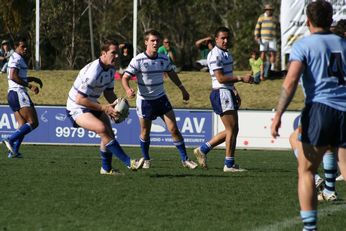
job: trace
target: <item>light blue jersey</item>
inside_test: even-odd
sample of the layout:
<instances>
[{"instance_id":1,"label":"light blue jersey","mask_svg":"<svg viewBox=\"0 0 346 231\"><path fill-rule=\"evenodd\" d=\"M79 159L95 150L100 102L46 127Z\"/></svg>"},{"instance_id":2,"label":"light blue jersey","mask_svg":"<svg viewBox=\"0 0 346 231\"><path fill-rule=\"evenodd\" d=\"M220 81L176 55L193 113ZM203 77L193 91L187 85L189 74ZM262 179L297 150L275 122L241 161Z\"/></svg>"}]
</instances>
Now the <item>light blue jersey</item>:
<instances>
[{"instance_id":1,"label":"light blue jersey","mask_svg":"<svg viewBox=\"0 0 346 231\"><path fill-rule=\"evenodd\" d=\"M304 93L306 96L306 104L314 102L321 103L341 111L346 111L346 86L345 82L346 74L346 40L336 35L329 33L316 33L301 39L293 44L290 56L290 61L300 61L306 66L302 75L302 85Z\"/></svg>"}]
</instances>

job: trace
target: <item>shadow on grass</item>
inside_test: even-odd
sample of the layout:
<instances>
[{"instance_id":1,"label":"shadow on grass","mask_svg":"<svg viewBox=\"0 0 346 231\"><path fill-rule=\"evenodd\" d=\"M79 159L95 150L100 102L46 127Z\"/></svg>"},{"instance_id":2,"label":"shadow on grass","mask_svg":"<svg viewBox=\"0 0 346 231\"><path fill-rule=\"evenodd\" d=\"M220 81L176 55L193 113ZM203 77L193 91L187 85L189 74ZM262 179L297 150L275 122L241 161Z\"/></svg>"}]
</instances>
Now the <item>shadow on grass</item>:
<instances>
[{"instance_id":1,"label":"shadow on grass","mask_svg":"<svg viewBox=\"0 0 346 231\"><path fill-rule=\"evenodd\" d=\"M234 173L228 174L228 173L224 175L216 174L152 174L148 177L153 178L181 178L190 177L207 178L224 178L233 177L231 178L238 177L248 177L248 175L237 175L243 173Z\"/></svg>"}]
</instances>

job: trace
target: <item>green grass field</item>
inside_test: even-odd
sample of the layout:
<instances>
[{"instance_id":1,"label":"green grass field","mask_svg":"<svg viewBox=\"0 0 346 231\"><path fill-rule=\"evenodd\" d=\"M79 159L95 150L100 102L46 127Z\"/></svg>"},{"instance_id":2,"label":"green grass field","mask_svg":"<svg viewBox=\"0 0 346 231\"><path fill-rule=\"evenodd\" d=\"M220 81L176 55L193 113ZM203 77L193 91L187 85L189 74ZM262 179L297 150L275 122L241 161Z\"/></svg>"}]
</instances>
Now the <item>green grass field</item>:
<instances>
[{"instance_id":1,"label":"green grass field","mask_svg":"<svg viewBox=\"0 0 346 231\"><path fill-rule=\"evenodd\" d=\"M215 150L208 154L209 170L200 169L192 170L182 168L176 149L170 148L152 148L153 168L132 173L116 161L112 164L125 172L125 176L102 176L98 173L100 166L97 147L23 145L22 151L25 155L23 159L8 159L5 155L5 147L1 144L0 167L0 230L12 231L25 230L93 230L245 230L263 231L268 230L302 230L302 225L299 216L299 209L296 190L297 178L295 156L288 151L271 151L237 150L237 162L249 171L242 173L232 173L226 174L222 172L224 150ZM319 230L345 230L346 222L345 184L337 182L337 187L341 200L333 203L321 203L319 207ZM139 148L124 148L133 157L139 157Z\"/></svg>"}]
</instances>

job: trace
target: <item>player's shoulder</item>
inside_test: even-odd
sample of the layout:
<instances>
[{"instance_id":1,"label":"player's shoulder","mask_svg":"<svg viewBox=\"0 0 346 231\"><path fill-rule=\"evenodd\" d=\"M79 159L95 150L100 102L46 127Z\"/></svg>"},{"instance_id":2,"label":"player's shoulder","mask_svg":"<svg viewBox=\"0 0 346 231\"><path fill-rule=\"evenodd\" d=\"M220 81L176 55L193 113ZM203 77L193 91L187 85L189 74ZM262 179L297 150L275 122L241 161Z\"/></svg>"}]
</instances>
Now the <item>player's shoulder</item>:
<instances>
[{"instance_id":1,"label":"player's shoulder","mask_svg":"<svg viewBox=\"0 0 346 231\"><path fill-rule=\"evenodd\" d=\"M99 58L97 59L91 62L86 65L81 69L80 74L89 76L89 77L93 76L97 76L100 71L101 73L102 69Z\"/></svg>"},{"instance_id":2,"label":"player's shoulder","mask_svg":"<svg viewBox=\"0 0 346 231\"><path fill-rule=\"evenodd\" d=\"M10 56L9 60L8 65L12 67L20 65L23 61L24 63L24 58L23 60L22 56L15 52L12 52L14 53Z\"/></svg>"},{"instance_id":3,"label":"player's shoulder","mask_svg":"<svg viewBox=\"0 0 346 231\"><path fill-rule=\"evenodd\" d=\"M161 59L166 61L170 61L169 60L166 54L160 53L157 54L157 59Z\"/></svg>"}]
</instances>

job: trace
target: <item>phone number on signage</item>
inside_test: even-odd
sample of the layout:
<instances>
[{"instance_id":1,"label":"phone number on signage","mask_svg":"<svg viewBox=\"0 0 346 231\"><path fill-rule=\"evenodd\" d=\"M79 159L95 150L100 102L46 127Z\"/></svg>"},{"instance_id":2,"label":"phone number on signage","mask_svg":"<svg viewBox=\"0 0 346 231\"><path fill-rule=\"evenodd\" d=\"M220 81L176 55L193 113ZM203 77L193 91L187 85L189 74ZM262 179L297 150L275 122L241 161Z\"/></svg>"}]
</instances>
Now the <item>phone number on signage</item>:
<instances>
[{"instance_id":1,"label":"phone number on signage","mask_svg":"<svg viewBox=\"0 0 346 231\"><path fill-rule=\"evenodd\" d=\"M92 131L88 131L82 128L68 127L56 127L55 132L56 130L56 137L62 137L66 138L71 137L77 137L82 138L86 136L87 136L90 138L100 138L100 136L96 134L96 133ZM116 134L116 129L112 127L114 134Z\"/></svg>"}]
</instances>

